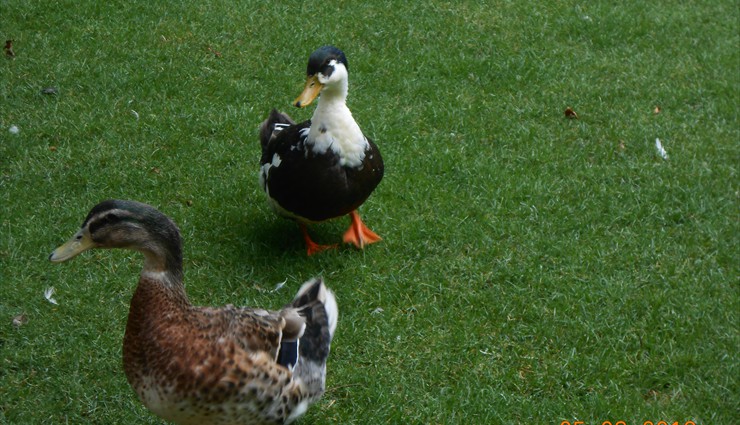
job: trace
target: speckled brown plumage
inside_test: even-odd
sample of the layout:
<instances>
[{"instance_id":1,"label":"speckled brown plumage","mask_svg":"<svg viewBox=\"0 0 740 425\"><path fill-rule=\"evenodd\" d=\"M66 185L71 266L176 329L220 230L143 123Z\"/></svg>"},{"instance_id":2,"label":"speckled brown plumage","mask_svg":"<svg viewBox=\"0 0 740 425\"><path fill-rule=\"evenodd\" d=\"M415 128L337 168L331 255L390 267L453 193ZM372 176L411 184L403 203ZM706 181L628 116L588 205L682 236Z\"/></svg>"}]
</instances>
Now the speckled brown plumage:
<instances>
[{"instance_id":1,"label":"speckled brown plumage","mask_svg":"<svg viewBox=\"0 0 740 425\"><path fill-rule=\"evenodd\" d=\"M142 251L146 259L138 285L132 298L123 346L123 364L127 379L143 403L158 416L177 424L286 424L301 415L311 402L318 400L324 391L326 361L337 318L336 303L332 294L319 279L305 283L292 302L279 311L239 308L229 305L222 308L194 307L189 303L181 278L181 245L177 228L171 220L150 206L129 201L106 201L93 208L77 234L66 244L54 251L50 260L57 262L67 260L89 248L126 248ZM295 364L282 365L277 361L281 343L297 339L300 354Z\"/></svg>"}]
</instances>

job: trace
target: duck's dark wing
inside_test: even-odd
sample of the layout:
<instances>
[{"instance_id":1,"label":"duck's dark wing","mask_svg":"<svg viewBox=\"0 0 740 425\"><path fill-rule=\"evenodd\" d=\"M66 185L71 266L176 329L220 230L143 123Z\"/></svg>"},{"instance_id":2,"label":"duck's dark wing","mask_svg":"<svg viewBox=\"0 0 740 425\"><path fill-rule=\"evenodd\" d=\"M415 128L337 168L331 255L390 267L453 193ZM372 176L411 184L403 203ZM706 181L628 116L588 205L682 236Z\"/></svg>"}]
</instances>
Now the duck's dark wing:
<instances>
[{"instance_id":1,"label":"duck's dark wing","mask_svg":"<svg viewBox=\"0 0 740 425\"><path fill-rule=\"evenodd\" d=\"M290 116L275 109L273 109L267 119L260 124L260 139L263 155L261 164L264 163L269 143L278 132L289 126L295 125L295 121Z\"/></svg>"},{"instance_id":2,"label":"duck's dark wing","mask_svg":"<svg viewBox=\"0 0 740 425\"><path fill-rule=\"evenodd\" d=\"M377 147L370 139L362 164L356 167L341 166L339 156L330 149L323 153L314 153L306 143L306 136L310 127L310 120L302 123L285 127L279 131L272 130L261 160L264 185L269 195L280 207L301 218L317 222L345 215L359 207L369 196L382 179L384 171L383 160Z\"/></svg>"}]
</instances>

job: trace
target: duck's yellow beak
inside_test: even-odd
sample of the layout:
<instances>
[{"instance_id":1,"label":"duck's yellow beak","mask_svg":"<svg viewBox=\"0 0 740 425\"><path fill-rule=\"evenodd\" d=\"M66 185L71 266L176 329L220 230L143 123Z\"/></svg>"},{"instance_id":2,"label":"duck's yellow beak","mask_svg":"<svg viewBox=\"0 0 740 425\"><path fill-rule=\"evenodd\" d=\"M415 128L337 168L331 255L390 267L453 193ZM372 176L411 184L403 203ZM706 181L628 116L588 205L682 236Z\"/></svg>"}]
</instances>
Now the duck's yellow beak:
<instances>
[{"instance_id":1,"label":"duck's yellow beak","mask_svg":"<svg viewBox=\"0 0 740 425\"><path fill-rule=\"evenodd\" d=\"M53 251L49 258L51 262L57 263L66 261L87 250L94 247L94 243L87 233L85 233L81 230L68 241Z\"/></svg>"},{"instance_id":2,"label":"duck's yellow beak","mask_svg":"<svg viewBox=\"0 0 740 425\"><path fill-rule=\"evenodd\" d=\"M319 82L318 78L318 74L311 76L307 77L305 86L303 92L297 97L293 103L297 107L302 108L310 105L313 101L319 94L322 88L323 88L323 84Z\"/></svg>"}]
</instances>

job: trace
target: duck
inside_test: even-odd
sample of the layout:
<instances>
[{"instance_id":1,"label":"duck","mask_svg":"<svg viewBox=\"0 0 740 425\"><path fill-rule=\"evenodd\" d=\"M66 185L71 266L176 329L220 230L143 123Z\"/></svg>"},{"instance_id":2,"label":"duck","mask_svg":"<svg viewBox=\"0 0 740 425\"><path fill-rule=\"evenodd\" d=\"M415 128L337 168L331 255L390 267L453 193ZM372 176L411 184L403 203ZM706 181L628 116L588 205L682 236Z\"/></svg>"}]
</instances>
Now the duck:
<instances>
[{"instance_id":1,"label":"duck","mask_svg":"<svg viewBox=\"0 0 740 425\"><path fill-rule=\"evenodd\" d=\"M64 262L89 249L124 249L142 252L144 264L131 301L123 343L123 367L126 378L142 403L157 416L179 425L288 424L300 417L325 391L326 364L338 317L336 298L319 277L302 284L292 301L279 310L227 306L219 307L198 307L190 303L183 282L181 232L172 220L152 206L135 201L108 200L94 205L73 237L52 252L49 258L54 263Z\"/></svg>"},{"instance_id":2,"label":"duck","mask_svg":"<svg viewBox=\"0 0 740 425\"><path fill-rule=\"evenodd\" d=\"M262 152L260 163L259 184L267 195L269 205L278 215L296 221L299 225L309 256L336 246L314 243L307 230L307 225L345 216L350 216L350 224L342 240L361 249L383 239L364 224L357 210L369 198L384 176L383 159L377 145L363 133L347 105L349 67L344 51L330 45L318 48L309 56L304 89L292 105L304 109L318 97L317 105L310 120L297 123L287 114L274 109L260 125L259 129Z\"/></svg>"}]
</instances>

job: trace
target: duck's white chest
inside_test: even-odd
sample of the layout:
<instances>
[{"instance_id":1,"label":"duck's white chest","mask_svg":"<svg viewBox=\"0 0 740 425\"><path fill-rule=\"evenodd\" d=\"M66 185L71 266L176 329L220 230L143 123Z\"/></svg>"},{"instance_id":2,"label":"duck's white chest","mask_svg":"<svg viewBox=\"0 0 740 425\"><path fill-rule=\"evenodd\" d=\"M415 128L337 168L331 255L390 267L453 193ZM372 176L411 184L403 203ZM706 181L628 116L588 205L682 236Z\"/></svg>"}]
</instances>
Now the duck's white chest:
<instances>
[{"instance_id":1,"label":"duck's white chest","mask_svg":"<svg viewBox=\"0 0 740 425\"><path fill-rule=\"evenodd\" d=\"M315 154L324 154L330 150L340 157L340 165L352 167L358 167L364 159L365 153L369 146L368 142L345 104L327 106L319 105L314 114L311 121L311 126L304 135L306 136L306 144Z\"/></svg>"}]
</instances>

